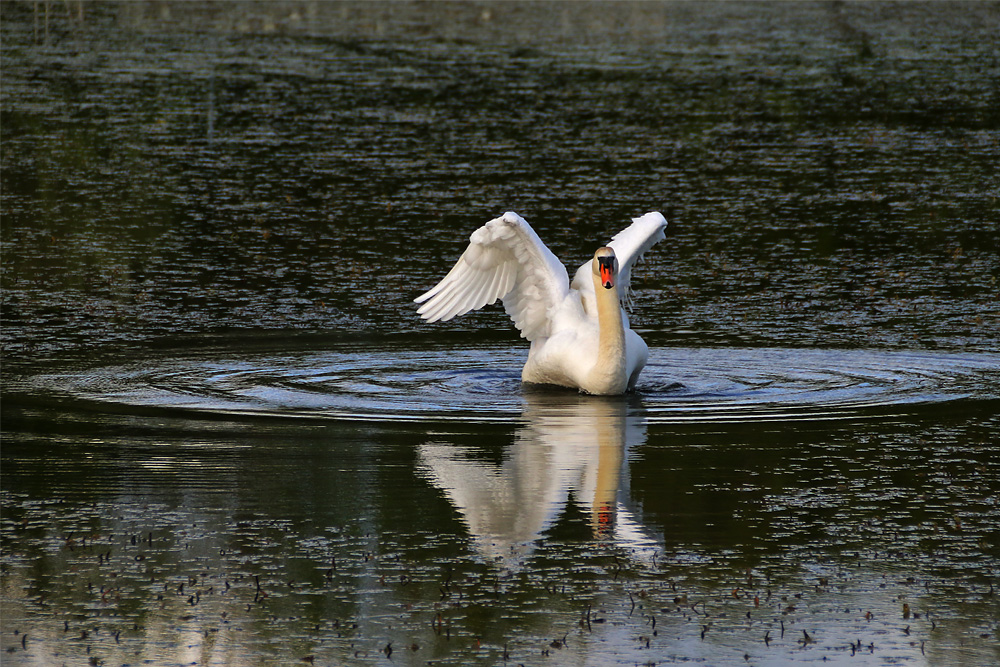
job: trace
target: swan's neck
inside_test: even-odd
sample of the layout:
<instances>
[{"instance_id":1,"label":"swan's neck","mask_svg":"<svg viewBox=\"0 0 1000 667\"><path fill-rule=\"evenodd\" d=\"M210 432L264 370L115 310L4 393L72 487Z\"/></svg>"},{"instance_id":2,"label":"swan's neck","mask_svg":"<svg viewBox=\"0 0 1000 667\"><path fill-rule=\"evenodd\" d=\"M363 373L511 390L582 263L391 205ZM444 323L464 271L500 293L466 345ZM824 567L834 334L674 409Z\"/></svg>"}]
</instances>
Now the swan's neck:
<instances>
[{"instance_id":1,"label":"swan's neck","mask_svg":"<svg viewBox=\"0 0 1000 667\"><path fill-rule=\"evenodd\" d=\"M617 286L607 289L600 284L599 278L595 274L594 279L595 284L599 330L599 341L597 359L591 374L591 393L612 394L624 392L627 385L626 368L625 333L621 307L619 299Z\"/></svg>"}]
</instances>

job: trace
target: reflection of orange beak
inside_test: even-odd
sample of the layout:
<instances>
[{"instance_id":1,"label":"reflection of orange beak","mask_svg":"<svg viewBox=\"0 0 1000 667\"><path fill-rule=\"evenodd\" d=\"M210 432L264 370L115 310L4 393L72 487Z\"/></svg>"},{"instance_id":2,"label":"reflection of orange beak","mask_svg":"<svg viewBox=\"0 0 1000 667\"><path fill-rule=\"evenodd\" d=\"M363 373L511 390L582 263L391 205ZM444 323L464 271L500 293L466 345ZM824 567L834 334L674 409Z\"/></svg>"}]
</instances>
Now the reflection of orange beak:
<instances>
[{"instance_id":1,"label":"reflection of orange beak","mask_svg":"<svg viewBox=\"0 0 1000 667\"><path fill-rule=\"evenodd\" d=\"M600 267L600 273L601 281L603 285L606 289L611 289L614 285L612 275L611 267L608 266L602 263Z\"/></svg>"},{"instance_id":2,"label":"reflection of orange beak","mask_svg":"<svg viewBox=\"0 0 1000 667\"><path fill-rule=\"evenodd\" d=\"M611 502L601 503L596 509L596 524L594 527L594 537L601 539L605 539L613 536L615 519L615 507Z\"/></svg>"}]
</instances>

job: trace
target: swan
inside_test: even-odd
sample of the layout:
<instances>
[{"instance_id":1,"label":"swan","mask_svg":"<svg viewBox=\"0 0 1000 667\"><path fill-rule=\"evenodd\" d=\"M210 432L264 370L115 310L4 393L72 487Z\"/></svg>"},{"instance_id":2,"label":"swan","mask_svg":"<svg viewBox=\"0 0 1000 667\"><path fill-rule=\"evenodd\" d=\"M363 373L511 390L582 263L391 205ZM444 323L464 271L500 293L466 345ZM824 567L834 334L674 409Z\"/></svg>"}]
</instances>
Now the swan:
<instances>
[{"instance_id":1,"label":"swan","mask_svg":"<svg viewBox=\"0 0 1000 667\"><path fill-rule=\"evenodd\" d=\"M522 371L523 383L558 385L597 395L618 395L634 388L648 355L648 347L630 327L622 303L630 304L630 278L632 266L650 248L665 236L666 219L660 212L651 212L637 218L577 270L571 283L565 268L522 217L510 211L478 228L470 237L470 243L449 273L435 286L415 299L419 314L429 322L449 319L500 301L523 337L531 343L528 357Z\"/></svg>"}]
</instances>

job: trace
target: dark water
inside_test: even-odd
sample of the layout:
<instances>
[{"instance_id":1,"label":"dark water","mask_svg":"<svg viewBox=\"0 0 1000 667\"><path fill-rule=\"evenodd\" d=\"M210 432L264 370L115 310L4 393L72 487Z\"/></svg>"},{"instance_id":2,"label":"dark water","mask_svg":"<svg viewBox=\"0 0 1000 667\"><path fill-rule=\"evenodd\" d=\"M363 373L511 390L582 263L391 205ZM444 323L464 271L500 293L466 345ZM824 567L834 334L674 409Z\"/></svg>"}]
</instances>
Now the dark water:
<instances>
[{"instance_id":1,"label":"dark water","mask_svg":"<svg viewBox=\"0 0 1000 667\"><path fill-rule=\"evenodd\" d=\"M2 94L0 113L2 400L2 659L4 664L318 664L747 664L980 665L1000 663L1000 203L1000 6L995 4L251 3L0 3ZM612 400L520 388L523 343L498 308L430 326L416 317L411 299L444 275L477 225L511 208L525 216L558 256L574 267L637 213L662 209L672 226L636 274L634 323L652 349L636 395Z\"/></svg>"}]
</instances>

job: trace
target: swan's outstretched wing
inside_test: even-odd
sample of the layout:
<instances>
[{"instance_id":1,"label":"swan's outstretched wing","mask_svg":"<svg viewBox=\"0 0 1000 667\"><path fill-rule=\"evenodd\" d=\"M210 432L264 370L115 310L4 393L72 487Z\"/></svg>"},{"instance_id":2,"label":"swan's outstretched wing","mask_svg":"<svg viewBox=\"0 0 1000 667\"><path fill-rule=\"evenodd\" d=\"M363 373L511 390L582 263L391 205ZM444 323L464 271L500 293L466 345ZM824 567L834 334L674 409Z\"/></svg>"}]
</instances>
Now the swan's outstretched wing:
<instances>
[{"instance_id":1,"label":"swan's outstretched wing","mask_svg":"<svg viewBox=\"0 0 1000 667\"><path fill-rule=\"evenodd\" d=\"M619 286L624 298L628 298L630 287L630 272L633 265L655 244L665 238L665 229L668 222L660 212L650 212L638 218L634 218L631 225L614 236L608 245L614 250L619 262Z\"/></svg>"},{"instance_id":2,"label":"swan's outstretched wing","mask_svg":"<svg viewBox=\"0 0 1000 667\"><path fill-rule=\"evenodd\" d=\"M631 269L647 250L665 237L664 231L668 222L660 212L651 212L634 219L631 225L614 236L608 246L614 250L619 263L619 274L617 283L621 299L627 306L631 307L631 291L630 287ZM573 279L572 287L580 290L587 312L597 312L591 273L591 260L579 268Z\"/></svg>"},{"instance_id":3,"label":"swan's outstretched wing","mask_svg":"<svg viewBox=\"0 0 1000 667\"><path fill-rule=\"evenodd\" d=\"M530 340L549 335L552 315L568 293L568 278L565 267L541 241L525 220L512 211L488 222L471 235L469 245L452 269L440 283L414 301L423 304L417 312L429 321L447 320L502 299L506 311L524 338Z\"/></svg>"}]
</instances>

